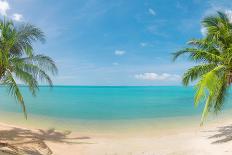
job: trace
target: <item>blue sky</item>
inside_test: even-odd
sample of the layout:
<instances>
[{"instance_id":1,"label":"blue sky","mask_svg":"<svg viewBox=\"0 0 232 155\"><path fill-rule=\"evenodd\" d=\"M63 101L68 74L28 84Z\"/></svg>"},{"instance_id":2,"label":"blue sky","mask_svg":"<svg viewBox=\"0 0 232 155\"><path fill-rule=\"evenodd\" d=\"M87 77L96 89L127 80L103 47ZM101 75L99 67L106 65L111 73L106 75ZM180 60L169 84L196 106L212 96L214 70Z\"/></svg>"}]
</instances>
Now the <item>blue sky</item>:
<instances>
[{"instance_id":1,"label":"blue sky","mask_svg":"<svg viewBox=\"0 0 232 155\"><path fill-rule=\"evenodd\" d=\"M223 10L229 13L232 8L232 4L230 0L164 0L71 0L67 1L47 0L14 0L0 1L0 15L9 17L19 23L28 22L40 27L46 33L47 39L46 44L35 44L36 48L36 52L45 54L51 56L57 63L59 70L59 75L53 78L54 84L59 85L180 85L180 77L187 68L193 65L183 58L174 64L171 60L171 53L185 46L187 41L192 38L198 38L202 37L201 27L200 22L203 17L213 13L217 10Z\"/></svg>"}]
</instances>

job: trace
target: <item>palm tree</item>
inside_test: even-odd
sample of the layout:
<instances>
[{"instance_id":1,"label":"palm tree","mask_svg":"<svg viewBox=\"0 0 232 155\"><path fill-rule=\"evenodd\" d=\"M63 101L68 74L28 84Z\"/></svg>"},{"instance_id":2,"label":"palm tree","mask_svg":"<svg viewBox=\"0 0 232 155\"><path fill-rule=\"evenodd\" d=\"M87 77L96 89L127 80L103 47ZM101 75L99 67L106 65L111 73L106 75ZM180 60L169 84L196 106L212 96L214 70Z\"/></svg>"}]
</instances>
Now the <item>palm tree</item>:
<instances>
[{"instance_id":1,"label":"palm tree","mask_svg":"<svg viewBox=\"0 0 232 155\"><path fill-rule=\"evenodd\" d=\"M57 72L57 68L54 62L50 57L43 55L35 55L33 47L33 42L38 41L44 42L45 38L44 33L38 28L32 25L28 24L15 25L12 21L4 19L5 20L0 20L0 84L9 88L9 92L21 105L26 119L27 117L26 108L22 94L19 86L16 81L20 81L27 85L32 94L35 95L37 90L39 89L38 85L40 80L41 82L45 82L52 86L52 81L49 75L55 75Z\"/></svg>"},{"instance_id":2,"label":"palm tree","mask_svg":"<svg viewBox=\"0 0 232 155\"><path fill-rule=\"evenodd\" d=\"M187 70L184 74L182 80L183 85L187 86L192 81L198 80L195 86L196 88L194 103L197 106L201 102L206 102L202 114L201 125L210 111L217 113L221 110L224 104L225 99L232 81L232 24L229 17L226 13L221 12L217 12L217 14L213 16L209 16L203 19L202 24L203 28L207 30L206 34L203 38L190 40L188 43L189 47L183 49L175 53L173 57L175 61L180 55L187 54L190 60L199 64Z\"/></svg>"}]
</instances>

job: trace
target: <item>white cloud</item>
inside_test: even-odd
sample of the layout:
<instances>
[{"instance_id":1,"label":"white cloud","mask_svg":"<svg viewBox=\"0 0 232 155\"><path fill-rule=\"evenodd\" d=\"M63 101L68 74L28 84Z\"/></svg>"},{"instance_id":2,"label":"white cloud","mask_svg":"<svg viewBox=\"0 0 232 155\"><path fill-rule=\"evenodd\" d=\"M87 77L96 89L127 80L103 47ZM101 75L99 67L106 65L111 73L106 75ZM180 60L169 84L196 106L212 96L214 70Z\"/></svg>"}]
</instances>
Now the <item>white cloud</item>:
<instances>
[{"instance_id":1,"label":"white cloud","mask_svg":"<svg viewBox=\"0 0 232 155\"><path fill-rule=\"evenodd\" d=\"M10 8L10 6L8 2L9 1L4 0L0 0L0 15L5 16L9 15L7 13L7 12ZM23 17L23 15L18 13L14 13L10 18L11 18L16 21L22 21Z\"/></svg>"},{"instance_id":2,"label":"white cloud","mask_svg":"<svg viewBox=\"0 0 232 155\"><path fill-rule=\"evenodd\" d=\"M183 11L187 11L187 7L185 6L183 5L185 4L178 2L180 1L177 1L176 6L176 8L181 9Z\"/></svg>"},{"instance_id":3,"label":"white cloud","mask_svg":"<svg viewBox=\"0 0 232 155\"><path fill-rule=\"evenodd\" d=\"M202 35L205 36L207 35L207 29L205 27L201 27L201 31L200 29Z\"/></svg>"},{"instance_id":4,"label":"white cloud","mask_svg":"<svg viewBox=\"0 0 232 155\"><path fill-rule=\"evenodd\" d=\"M127 51L121 50L115 50L114 54L115 52L115 55L120 56L124 55L126 52Z\"/></svg>"},{"instance_id":5,"label":"white cloud","mask_svg":"<svg viewBox=\"0 0 232 155\"><path fill-rule=\"evenodd\" d=\"M149 72L151 73L147 73L137 74L136 73L135 78L141 80L156 81L176 81L180 80L180 76L176 74L172 74L164 73L160 74Z\"/></svg>"},{"instance_id":6,"label":"white cloud","mask_svg":"<svg viewBox=\"0 0 232 155\"><path fill-rule=\"evenodd\" d=\"M143 42L142 43L141 41L140 46L144 47L148 45L147 43Z\"/></svg>"},{"instance_id":7,"label":"white cloud","mask_svg":"<svg viewBox=\"0 0 232 155\"><path fill-rule=\"evenodd\" d=\"M115 62L111 64L115 65L113 66L118 66L120 64L116 62Z\"/></svg>"},{"instance_id":8,"label":"white cloud","mask_svg":"<svg viewBox=\"0 0 232 155\"><path fill-rule=\"evenodd\" d=\"M231 24L232 22L232 10L225 10L225 12L228 16Z\"/></svg>"},{"instance_id":9,"label":"white cloud","mask_svg":"<svg viewBox=\"0 0 232 155\"><path fill-rule=\"evenodd\" d=\"M12 19L16 21L22 21L23 17L23 15L21 14L15 13L14 15L13 13Z\"/></svg>"},{"instance_id":10,"label":"white cloud","mask_svg":"<svg viewBox=\"0 0 232 155\"><path fill-rule=\"evenodd\" d=\"M208 16L214 14L218 11L221 11L228 15L230 21L232 24L232 10L230 9L228 9L222 6L221 7L219 6L212 6L212 7L207 10L206 9L205 16Z\"/></svg>"},{"instance_id":11,"label":"white cloud","mask_svg":"<svg viewBox=\"0 0 232 155\"><path fill-rule=\"evenodd\" d=\"M167 37L169 35L165 34L167 33L163 31L162 27L164 24L163 20L162 22L161 20L160 22L153 25L149 25L147 28L147 31L155 35L163 37Z\"/></svg>"},{"instance_id":12,"label":"white cloud","mask_svg":"<svg viewBox=\"0 0 232 155\"><path fill-rule=\"evenodd\" d=\"M153 17L154 15L155 17L156 13L153 9L149 8L148 11Z\"/></svg>"},{"instance_id":13,"label":"white cloud","mask_svg":"<svg viewBox=\"0 0 232 155\"><path fill-rule=\"evenodd\" d=\"M4 0L0 0L0 13L2 16L6 16L7 14L7 10L11 9L10 8L9 3L8 2Z\"/></svg>"},{"instance_id":14,"label":"white cloud","mask_svg":"<svg viewBox=\"0 0 232 155\"><path fill-rule=\"evenodd\" d=\"M232 6L230 3L230 1L225 2L227 1L225 1L223 4L223 1L213 1L209 2L210 7L204 12L204 16L206 16L204 17L216 14L217 11L221 11L228 15L230 22L231 24L232 22L232 10L230 9ZM201 26L201 30L200 30L203 36L206 36L207 32L206 28L202 27Z\"/></svg>"},{"instance_id":15,"label":"white cloud","mask_svg":"<svg viewBox=\"0 0 232 155\"><path fill-rule=\"evenodd\" d=\"M211 15L216 13L217 11L221 11L226 13L230 18L230 19L232 23L232 9L231 11L232 5L231 0L209 0L207 1L208 5L208 8L205 10L204 15L205 16Z\"/></svg>"}]
</instances>

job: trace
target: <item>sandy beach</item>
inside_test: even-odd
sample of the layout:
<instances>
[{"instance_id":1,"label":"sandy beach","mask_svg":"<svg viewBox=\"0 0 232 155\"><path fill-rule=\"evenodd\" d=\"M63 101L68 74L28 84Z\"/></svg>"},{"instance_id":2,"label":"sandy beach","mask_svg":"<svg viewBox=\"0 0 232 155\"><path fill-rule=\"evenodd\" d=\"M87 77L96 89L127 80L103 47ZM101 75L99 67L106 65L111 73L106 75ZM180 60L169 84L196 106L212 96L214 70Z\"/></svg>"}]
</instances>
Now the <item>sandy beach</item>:
<instances>
[{"instance_id":1,"label":"sandy beach","mask_svg":"<svg viewBox=\"0 0 232 155\"><path fill-rule=\"evenodd\" d=\"M58 131L54 129L33 129L10 125L2 123L0 125L0 142L11 147L1 147L1 150L13 152L19 151L23 154L34 154L38 155L49 154L62 155L66 154L73 155L209 155L207 154L216 155L231 154L232 152L231 146L232 142L232 125L228 118L228 120L223 120L214 121L201 127L197 125L190 125L182 127L178 127L163 129L162 131L158 131L154 128L149 128L143 129L139 128L123 132L112 131L114 132L92 132L88 131L86 132L82 131L78 132L64 131Z\"/></svg>"},{"instance_id":2,"label":"sandy beach","mask_svg":"<svg viewBox=\"0 0 232 155\"><path fill-rule=\"evenodd\" d=\"M187 1L175 0L166 1L162 0L71 0L67 1L43 0L0 0L0 155L232 155L232 37L232 0L191 0Z\"/></svg>"},{"instance_id":3,"label":"sandy beach","mask_svg":"<svg viewBox=\"0 0 232 155\"><path fill-rule=\"evenodd\" d=\"M203 126L200 126L201 109L194 109L192 102L192 88L187 89L180 87L115 87L99 87L95 88L89 87L56 87L53 91L49 91L47 87L43 87L39 98L31 98L31 104L29 104L29 113L27 121L23 116L21 112L14 112L15 106L4 100L0 103L4 103L0 112L0 138L1 150L26 154L44 155L48 154L61 155L67 154L70 155L182 155L192 155L211 154L215 155L232 154L231 143L232 135L231 108L229 107L216 116L211 114ZM59 97L60 92L68 92L62 101ZM87 97L92 90L95 95ZM111 94L104 98L106 92ZM68 95L72 89L72 96ZM6 98L3 93L1 99ZM119 99L114 102L115 96ZM134 94L139 94L136 99ZM79 94L84 92L85 95Z\"/></svg>"}]
</instances>

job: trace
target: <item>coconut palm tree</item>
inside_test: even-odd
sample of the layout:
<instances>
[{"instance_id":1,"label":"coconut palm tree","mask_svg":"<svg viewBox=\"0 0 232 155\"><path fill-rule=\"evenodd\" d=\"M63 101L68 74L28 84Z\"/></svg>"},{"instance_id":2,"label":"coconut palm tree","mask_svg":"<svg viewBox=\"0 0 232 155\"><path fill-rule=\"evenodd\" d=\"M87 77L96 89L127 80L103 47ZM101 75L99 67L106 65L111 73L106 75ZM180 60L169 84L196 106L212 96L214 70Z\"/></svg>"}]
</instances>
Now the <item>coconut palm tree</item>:
<instances>
[{"instance_id":1,"label":"coconut palm tree","mask_svg":"<svg viewBox=\"0 0 232 155\"><path fill-rule=\"evenodd\" d=\"M32 93L32 95L35 95L37 90L39 89L38 85L40 81L45 82L52 86L52 81L49 75L55 75L57 72L57 68L54 62L50 57L43 55L35 55L33 47L33 42L38 41L44 42L45 38L44 33L38 28L32 25L28 24L15 25L12 21L4 19L5 20L0 20L0 84L9 88L9 93L21 104L25 117L27 118L26 108L23 97L18 84L17 83L18 80L28 86L29 89Z\"/></svg>"},{"instance_id":2,"label":"coconut palm tree","mask_svg":"<svg viewBox=\"0 0 232 155\"><path fill-rule=\"evenodd\" d=\"M200 39L193 39L188 42L189 47L183 49L175 53L173 58L175 60L181 55L187 54L190 61L197 63L199 64L189 69L184 73L182 81L185 86L189 85L189 83L193 81L198 80L195 86L196 90L194 102L196 106L201 102L206 102L202 114L201 125L210 111L217 113L221 110L224 104L225 99L232 81L232 24L229 16L225 13L221 12L217 12L217 14L213 16L209 16L203 19L202 24L203 28L207 31L204 37Z\"/></svg>"}]
</instances>

